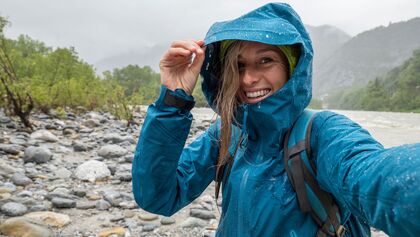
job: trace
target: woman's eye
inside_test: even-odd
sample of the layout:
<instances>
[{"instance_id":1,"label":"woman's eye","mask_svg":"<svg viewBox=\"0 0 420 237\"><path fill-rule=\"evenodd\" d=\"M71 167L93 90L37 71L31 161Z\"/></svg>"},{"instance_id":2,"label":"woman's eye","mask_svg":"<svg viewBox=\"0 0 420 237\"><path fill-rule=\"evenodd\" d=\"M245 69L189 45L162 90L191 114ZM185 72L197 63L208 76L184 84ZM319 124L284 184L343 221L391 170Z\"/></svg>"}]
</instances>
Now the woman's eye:
<instances>
[{"instance_id":1,"label":"woman's eye","mask_svg":"<svg viewBox=\"0 0 420 237\"><path fill-rule=\"evenodd\" d=\"M260 60L260 64L265 64L273 61L274 60L268 57L265 57Z\"/></svg>"},{"instance_id":2,"label":"woman's eye","mask_svg":"<svg viewBox=\"0 0 420 237\"><path fill-rule=\"evenodd\" d=\"M237 67L238 65L238 70L240 71L244 69L245 68L245 64L244 63L238 62Z\"/></svg>"}]
</instances>

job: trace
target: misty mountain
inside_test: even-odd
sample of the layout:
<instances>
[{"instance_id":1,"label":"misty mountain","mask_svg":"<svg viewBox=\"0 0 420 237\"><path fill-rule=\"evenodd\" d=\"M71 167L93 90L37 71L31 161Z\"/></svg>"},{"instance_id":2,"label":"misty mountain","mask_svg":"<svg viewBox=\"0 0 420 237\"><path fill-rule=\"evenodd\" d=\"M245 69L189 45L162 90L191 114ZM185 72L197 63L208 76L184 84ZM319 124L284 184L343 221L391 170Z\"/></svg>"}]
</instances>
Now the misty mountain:
<instances>
[{"instance_id":1,"label":"misty mountain","mask_svg":"<svg viewBox=\"0 0 420 237\"><path fill-rule=\"evenodd\" d=\"M393 68L401 64L412 55L413 50L420 47L420 18L414 18L410 20L396 23L390 23L387 27L381 26L359 34L348 41L326 59L318 63L314 70L314 96L321 96L331 92L355 86L360 86L365 85L371 80L382 75Z\"/></svg>"},{"instance_id":2,"label":"misty mountain","mask_svg":"<svg viewBox=\"0 0 420 237\"><path fill-rule=\"evenodd\" d=\"M328 25L315 26L305 25L307 30L310 35L313 45L314 51L314 68L317 68L321 63L327 59L338 49L342 46L349 40L351 39L351 36L346 33L340 29L336 27Z\"/></svg>"}]
</instances>

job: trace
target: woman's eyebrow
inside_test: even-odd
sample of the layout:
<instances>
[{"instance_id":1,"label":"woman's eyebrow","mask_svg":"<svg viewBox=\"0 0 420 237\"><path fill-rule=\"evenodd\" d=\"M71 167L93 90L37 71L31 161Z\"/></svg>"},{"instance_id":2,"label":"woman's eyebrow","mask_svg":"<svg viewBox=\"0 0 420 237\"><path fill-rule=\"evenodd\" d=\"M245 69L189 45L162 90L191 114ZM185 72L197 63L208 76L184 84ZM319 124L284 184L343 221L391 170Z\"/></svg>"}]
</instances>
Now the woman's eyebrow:
<instances>
[{"instance_id":1,"label":"woman's eyebrow","mask_svg":"<svg viewBox=\"0 0 420 237\"><path fill-rule=\"evenodd\" d=\"M274 49L270 48L263 48L258 50L257 49L256 53L259 54L272 51L272 52L276 52Z\"/></svg>"}]
</instances>

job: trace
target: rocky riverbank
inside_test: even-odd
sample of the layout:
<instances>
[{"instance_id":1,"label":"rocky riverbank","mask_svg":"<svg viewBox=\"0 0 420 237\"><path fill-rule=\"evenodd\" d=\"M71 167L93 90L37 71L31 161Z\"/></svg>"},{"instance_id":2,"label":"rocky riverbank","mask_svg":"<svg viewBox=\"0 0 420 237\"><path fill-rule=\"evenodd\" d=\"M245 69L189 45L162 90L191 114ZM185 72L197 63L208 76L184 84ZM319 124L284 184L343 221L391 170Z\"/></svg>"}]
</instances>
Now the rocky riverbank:
<instances>
[{"instance_id":1,"label":"rocky riverbank","mask_svg":"<svg viewBox=\"0 0 420 237\"><path fill-rule=\"evenodd\" d=\"M217 225L218 212L211 187L196 201L170 218L154 215L137 208L131 190L131 164L135 147L141 127L134 125L127 129L126 122L117 120L112 115L105 113L89 112L78 116L69 112L62 120L43 114L35 114L32 118L35 131L31 134L19 125L19 122L0 113L0 224L0 233L9 236L168 236L212 236ZM194 120L189 141L209 126L210 119ZM145 112L136 113L136 120L142 123ZM27 235L21 234L22 229Z\"/></svg>"},{"instance_id":2,"label":"rocky riverbank","mask_svg":"<svg viewBox=\"0 0 420 237\"><path fill-rule=\"evenodd\" d=\"M131 187L131 163L141 126L134 125L128 128L125 122L116 119L108 113L87 112L80 115L67 113L63 119L42 114L35 114L32 118L35 131L30 133L20 126L18 122L0 112L0 236L97 236L101 237L134 236L214 236L220 214L220 199L217 204L214 197L214 184L210 185L198 199L171 217L164 217L148 213L138 208L133 198ZM194 120L187 144L191 141L209 126L214 115L208 110L194 109ZM142 111L136 114L135 120L142 124L145 112L144 106ZM373 236L386 236L379 232L374 232Z\"/></svg>"}]
</instances>

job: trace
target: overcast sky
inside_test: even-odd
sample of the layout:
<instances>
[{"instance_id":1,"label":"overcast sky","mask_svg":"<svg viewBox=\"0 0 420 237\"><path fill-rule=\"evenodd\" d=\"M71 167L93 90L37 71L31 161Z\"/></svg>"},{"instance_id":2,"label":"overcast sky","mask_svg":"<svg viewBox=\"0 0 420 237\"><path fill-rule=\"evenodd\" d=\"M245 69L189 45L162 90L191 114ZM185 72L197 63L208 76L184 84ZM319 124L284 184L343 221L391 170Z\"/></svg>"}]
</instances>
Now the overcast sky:
<instances>
[{"instance_id":1,"label":"overcast sky","mask_svg":"<svg viewBox=\"0 0 420 237\"><path fill-rule=\"evenodd\" d=\"M22 33L46 43L48 46L63 47L74 46L81 57L86 61L93 64L105 58L125 52L140 50L144 47L153 47L160 44L167 44L175 39L194 38L203 38L211 24L215 22L235 18L268 2L261 0L214 0L208 1L186 0L118 0L113 1L109 0L0 0L0 15L6 16L12 24L6 31L6 36L14 38ZM390 22L397 22L420 16L420 0L315 0L295 0L288 2L300 15L305 24L316 26L327 24L335 26L343 30L352 36L380 25L386 25Z\"/></svg>"}]
</instances>

